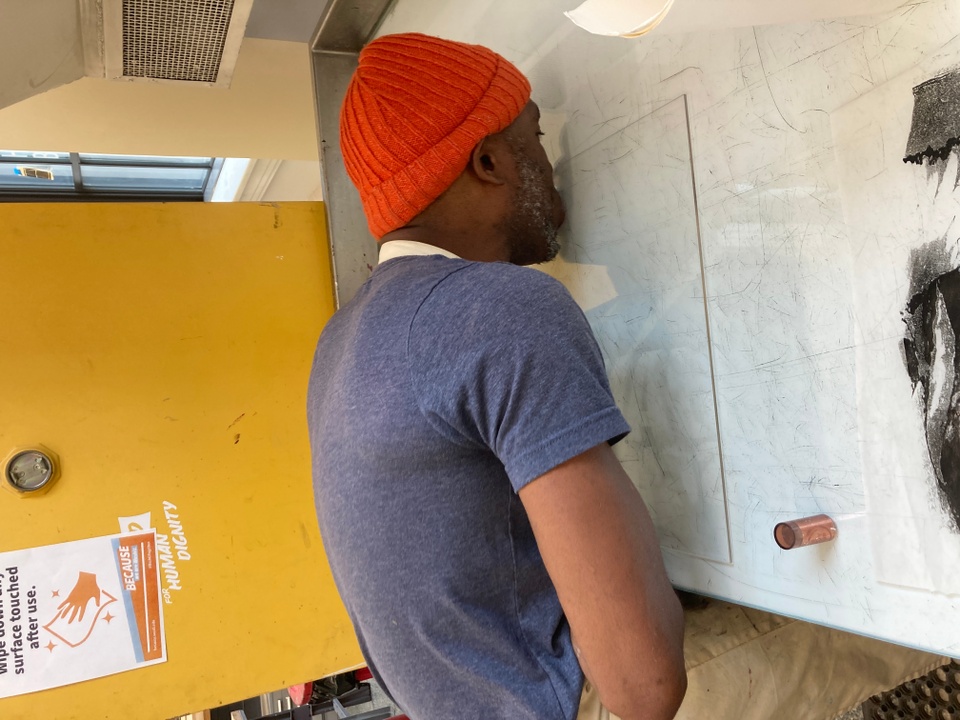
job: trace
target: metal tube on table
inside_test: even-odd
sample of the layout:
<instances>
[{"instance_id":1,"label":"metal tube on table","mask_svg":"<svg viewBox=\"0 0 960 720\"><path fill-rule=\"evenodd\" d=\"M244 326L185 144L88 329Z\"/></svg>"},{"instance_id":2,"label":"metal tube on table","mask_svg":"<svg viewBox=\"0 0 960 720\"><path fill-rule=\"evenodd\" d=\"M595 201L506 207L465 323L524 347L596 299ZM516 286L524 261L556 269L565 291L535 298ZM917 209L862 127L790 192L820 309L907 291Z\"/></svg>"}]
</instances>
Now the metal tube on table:
<instances>
[{"instance_id":1,"label":"metal tube on table","mask_svg":"<svg viewBox=\"0 0 960 720\"><path fill-rule=\"evenodd\" d=\"M774 529L774 539L781 548L787 550L834 540L838 533L837 527L833 519L826 515L821 514L796 520L778 523Z\"/></svg>"}]
</instances>

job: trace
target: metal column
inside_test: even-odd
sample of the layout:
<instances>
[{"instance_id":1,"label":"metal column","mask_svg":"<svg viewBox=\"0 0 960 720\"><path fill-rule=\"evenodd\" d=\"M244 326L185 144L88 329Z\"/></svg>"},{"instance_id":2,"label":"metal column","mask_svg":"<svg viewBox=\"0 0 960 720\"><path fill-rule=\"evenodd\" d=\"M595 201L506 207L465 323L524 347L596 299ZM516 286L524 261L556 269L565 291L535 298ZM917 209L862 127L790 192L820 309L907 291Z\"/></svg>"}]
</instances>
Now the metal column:
<instances>
[{"instance_id":1,"label":"metal column","mask_svg":"<svg viewBox=\"0 0 960 720\"><path fill-rule=\"evenodd\" d=\"M358 194L346 173L339 144L339 112L348 82L357 65L359 51L372 37L394 0L331 0L327 6L311 42L312 70L318 124L323 196L326 206L336 295L338 306L348 301L369 276L377 262L378 245L369 232Z\"/></svg>"}]
</instances>

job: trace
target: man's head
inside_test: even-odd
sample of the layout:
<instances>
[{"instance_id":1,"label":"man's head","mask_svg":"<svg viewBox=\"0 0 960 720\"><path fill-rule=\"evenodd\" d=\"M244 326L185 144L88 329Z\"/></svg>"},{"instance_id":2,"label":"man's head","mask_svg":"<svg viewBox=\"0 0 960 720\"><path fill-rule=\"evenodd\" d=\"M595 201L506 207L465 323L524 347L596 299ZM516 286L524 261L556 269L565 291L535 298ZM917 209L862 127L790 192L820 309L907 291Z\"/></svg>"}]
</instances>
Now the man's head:
<instances>
[{"instance_id":1,"label":"man's head","mask_svg":"<svg viewBox=\"0 0 960 720\"><path fill-rule=\"evenodd\" d=\"M489 49L416 34L385 36L364 47L341 110L341 146L347 171L358 188L371 231L378 240L413 239L445 247L466 258L530 264L551 259L557 252L556 230L563 221L563 206L552 180L552 167L540 142L539 109L529 99L531 86L517 68Z\"/></svg>"}]
</instances>

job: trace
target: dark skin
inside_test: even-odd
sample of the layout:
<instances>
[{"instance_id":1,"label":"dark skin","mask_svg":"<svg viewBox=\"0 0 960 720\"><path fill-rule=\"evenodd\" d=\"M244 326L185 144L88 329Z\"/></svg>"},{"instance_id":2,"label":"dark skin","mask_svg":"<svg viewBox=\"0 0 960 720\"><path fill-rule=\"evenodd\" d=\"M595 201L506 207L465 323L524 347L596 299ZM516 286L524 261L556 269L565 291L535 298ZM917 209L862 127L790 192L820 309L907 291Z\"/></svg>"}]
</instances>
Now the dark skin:
<instances>
[{"instance_id":1,"label":"dark skin","mask_svg":"<svg viewBox=\"0 0 960 720\"><path fill-rule=\"evenodd\" d=\"M472 151L464 171L447 191L405 226L386 234L380 241L405 240L421 242L440 247L468 260L487 262L497 261L510 262L516 253L505 230L505 220L515 211L515 198L522 183L515 155L518 151L537 164L548 179L552 178L553 168L541 143L540 110L531 100L517 119L504 131L484 138ZM543 262L548 259L546 244L538 238L530 238L520 264ZM561 197L550 179L548 190L552 198L552 219L557 229L563 222L565 214Z\"/></svg>"},{"instance_id":2,"label":"dark skin","mask_svg":"<svg viewBox=\"0 0 960 720\"><path fill-rule=\"evenodd\" d=\"M604 707L624 720L668 720L676 715L686 689L683 649L683 613L665 571L653 525L643 500L608 444L604 442L543 474L518 492L533 528L542 557L571 628L575 651L585 675L596 688ZM387 234L381 241L410 240L441 247L466 260L526 264L543 262L551 257L544 226L555 231L564 220L563 204L552 182L552 167L540 142L539 109L532 101L509 128L476 144L463 173L441 197L405 226ZM534 197L544 201L538 205L522 201ZM528 182L523 184L524 163Z\"/></svg>"}]
</instances>

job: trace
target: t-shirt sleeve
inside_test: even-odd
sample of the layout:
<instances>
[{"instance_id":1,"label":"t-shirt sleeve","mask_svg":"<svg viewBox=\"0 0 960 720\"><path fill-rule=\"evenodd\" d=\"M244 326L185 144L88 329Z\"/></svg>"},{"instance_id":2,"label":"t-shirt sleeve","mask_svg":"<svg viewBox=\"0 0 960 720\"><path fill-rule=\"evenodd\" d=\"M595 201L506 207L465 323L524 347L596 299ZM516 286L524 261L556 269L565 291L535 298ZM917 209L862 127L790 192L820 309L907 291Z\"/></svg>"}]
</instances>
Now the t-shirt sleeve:
<instances>
[{"instance_id":1,"label":"t-shirt sleeve","mask_svg":"<svg viewBox=\"0 0 960 720\"><path fill-rule=\"evenodd\" d=\"M419 407L433 427L452 441L468 446L486 446L500 459L515 491L569 459L605 441L615 443L630 430L612 396L599 347L584 315L561 283L538 271L500 263L473 263L451 274L436 286L417 311L409 329L408 352L413 388Z\"/></svg>"}]
</instances>

